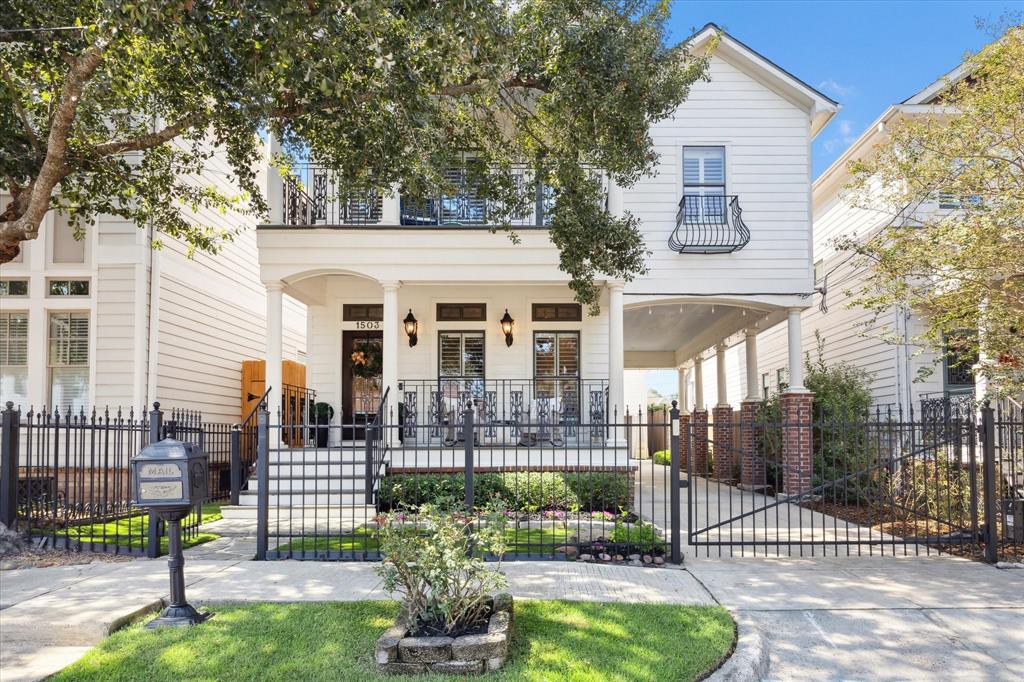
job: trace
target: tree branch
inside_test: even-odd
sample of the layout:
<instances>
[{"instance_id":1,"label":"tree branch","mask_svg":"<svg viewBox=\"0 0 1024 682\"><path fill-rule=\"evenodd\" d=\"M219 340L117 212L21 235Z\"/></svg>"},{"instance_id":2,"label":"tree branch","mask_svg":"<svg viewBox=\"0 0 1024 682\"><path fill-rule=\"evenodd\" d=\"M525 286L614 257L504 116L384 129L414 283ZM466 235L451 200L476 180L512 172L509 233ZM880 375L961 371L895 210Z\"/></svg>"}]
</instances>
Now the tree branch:
<instances>
[{"instance_id":1,"label":"tree branch","mask_svg":"<svg viewBox=\"0 0 1024 682\"><path fill-rule=\"evenodd\" d=\"M104 156L148 149L161 145L173 139L184 132L196 126L201 120L200 115L193 115L185 118L174 124L167 126L160 130L130 140L114 141L93 146L93 151L99 156Z\"/></svg>"}]
</instances>

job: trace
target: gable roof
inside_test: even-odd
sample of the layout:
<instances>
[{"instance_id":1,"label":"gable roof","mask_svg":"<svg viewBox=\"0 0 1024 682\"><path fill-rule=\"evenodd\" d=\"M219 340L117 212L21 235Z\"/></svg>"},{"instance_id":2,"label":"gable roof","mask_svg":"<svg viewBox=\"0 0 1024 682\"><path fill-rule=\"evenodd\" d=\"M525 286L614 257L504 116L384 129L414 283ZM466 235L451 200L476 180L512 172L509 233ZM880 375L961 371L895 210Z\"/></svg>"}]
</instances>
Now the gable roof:
<instances>
[{"instance_id":1,"label":"gable roof","mask_svg":"<svg viewBox=\"0 0 1024 682\"><path fill-rule=\"evenodd\" d=\"M709 23L682 42L691 48L701 47L718 34L721 38L715 53L731 62L745 68L768 86L783 96L806 109L811 116L811 137L816 136L840 109L839 103L776 64L726 32L713 23Z\"/></svg>"}]
</instances>

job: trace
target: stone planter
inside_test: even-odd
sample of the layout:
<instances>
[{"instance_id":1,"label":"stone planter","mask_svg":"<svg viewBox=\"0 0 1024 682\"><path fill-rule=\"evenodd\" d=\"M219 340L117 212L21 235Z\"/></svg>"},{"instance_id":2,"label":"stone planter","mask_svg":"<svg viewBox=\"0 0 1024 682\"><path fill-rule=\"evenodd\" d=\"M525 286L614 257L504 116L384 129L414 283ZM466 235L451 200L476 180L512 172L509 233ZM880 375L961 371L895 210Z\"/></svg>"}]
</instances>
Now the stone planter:
<instances>
[{"instance_id":1,"label":"stone planter","mask_svg":"<svg viewBox=\"0 0 1024 682\"><path fill-rule=\"evenodd\" d=\"M409 636L410 618L403 610L396 621L375 643L375 662L382 672L394 674L440 673L451 674L476 674L498 670L504 666L507 656L513 617L513 604L511 594L499 594L494 597L486 633L465 635L453 638L440 636Z\"/></svg>"}]
</instances>

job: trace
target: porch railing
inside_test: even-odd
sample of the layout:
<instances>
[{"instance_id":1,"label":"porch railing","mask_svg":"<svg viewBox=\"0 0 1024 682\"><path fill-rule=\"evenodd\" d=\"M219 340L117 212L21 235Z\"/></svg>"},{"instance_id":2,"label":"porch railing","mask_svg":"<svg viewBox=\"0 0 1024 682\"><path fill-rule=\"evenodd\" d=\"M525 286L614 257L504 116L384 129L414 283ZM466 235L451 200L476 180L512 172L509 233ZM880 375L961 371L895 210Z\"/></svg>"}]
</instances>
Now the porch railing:
<instances>
[{"instance_id":1,"label":"porch railing","mask_svg":"<svg viewBox=\"0 0 1024 682\"><path fill-rule=\"evenodd\" d=\"M676 219L676 227L669 239L670 248L679 253L699 253L703 254L730 253L743 248L750 241L750 233L742 218L742 211L737 196L729 195L684 195L679 203Z\"/></svg>"},{"instance_id":2,"label":"porch railing","mask_svg":"<svg viewBox=\"0 0 1024 682\"><path fill-rule=\"evenodd\" d=\"M449 444L457 439L459 415L471 404L484 438L495 443L529 444L536 442L548 442L559 445L569 442L588 442L603 443L607 436L604 425L623 415L608 415L608 381L604 379L584 379L571 377L536 379L507 379L443 378L435 380L404 380L399 383L401 408L399 414L403 439L428 436L428 444Z\"/></svg>"},{"instance_id":3,"label":"porch railing","mask_svg":"<svg viewBox=\"0 0 1024 682\"><path fill-rule=\"evenodd\" d=\"M384 469L387 447L386 440L388 436L387 428L389 424L389 402L390 386L381 398L372 422L368 425L365 434L365 452L366 468L365 475L366 497L366 504L375 504L375 492Z\"/></svg>"}]
</instances>

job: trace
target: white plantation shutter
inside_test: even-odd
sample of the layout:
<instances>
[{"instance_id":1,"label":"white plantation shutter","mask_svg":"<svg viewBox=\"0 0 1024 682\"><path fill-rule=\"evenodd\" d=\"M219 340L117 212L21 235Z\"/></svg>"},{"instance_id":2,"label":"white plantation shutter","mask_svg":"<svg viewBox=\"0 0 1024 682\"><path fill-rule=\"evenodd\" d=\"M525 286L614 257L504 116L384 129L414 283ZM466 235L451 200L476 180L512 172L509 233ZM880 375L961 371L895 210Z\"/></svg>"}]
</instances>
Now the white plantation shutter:
<instances>
[{"instance_id":1,"label":"white plantation shutter","mask_svg":"<svg viewBox=\"0 0 1024 682\"><path fill-rule=\"evenodd\" d=\"M76 411L87 408L89 385L89 313L50 313L49 336L50 396L51 406L63 410Z\"/></svg>"},{"instance_id":2,"label":"white plantation shutter","mask_svg":"<svg viewBox=\"0 0 1024 682\"><path fill-rule=\"evenodd\" d=\"M15 407L27 404L27 363L28 317L26 312L0 313L0 407L10 401L14 402Z\"/></svg>"},{"instance_id":3,"label":"white plantation shutter","mask_svg":"<svg viewBox=\"0 0 1024 682\"><path fill-rule=\"evenodd\" d=\"M725 215L725 147L684 147L683 160L684 196L693 198L684 199L684 214L687 222L723 222Z\"/></svg>"}]
</instances>

